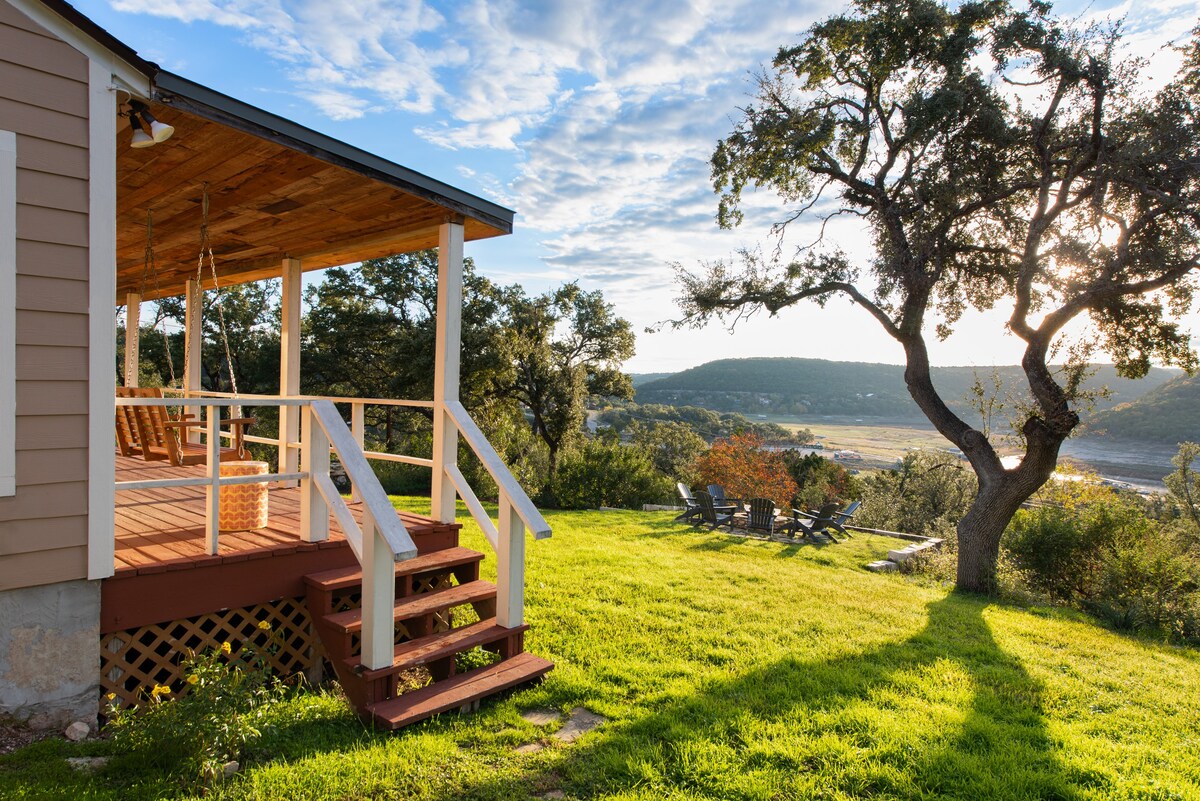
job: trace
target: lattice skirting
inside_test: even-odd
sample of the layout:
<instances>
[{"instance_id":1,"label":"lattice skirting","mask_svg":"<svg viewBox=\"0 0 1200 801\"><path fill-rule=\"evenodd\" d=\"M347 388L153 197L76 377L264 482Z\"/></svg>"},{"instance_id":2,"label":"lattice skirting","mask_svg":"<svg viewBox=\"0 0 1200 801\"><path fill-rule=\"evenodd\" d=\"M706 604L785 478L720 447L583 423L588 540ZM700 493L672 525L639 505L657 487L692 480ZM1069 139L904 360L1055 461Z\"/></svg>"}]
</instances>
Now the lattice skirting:
<instances>
[{"instance_id":1,"label":"lattice skirting","mask_svg":"<svg viewBox=\"0 0 1200 801\"><path fill-rule=\"evenodd\" d=\"M303 597L277 600L249 607L224 610L189 618L103 635L101 639L101 714L108 706L107 694L115 694L117 703L124 707L143 703L149 691L157 684L168 685L176 695L187 692L181 661L190 653L216 648L229 641L234 659L248 646L256 653L265 655L273 672L284 677L320 666L324 653ZM413 589L416 594L447 588L453 584L449 573L431 573L415 577ZM357 589L335 598L334 611L361 607L361 594ZM447 631L453 625L448 611L434 615L433 631ZM409 639L409 634L401 623L396 623L396 643ZM270 626L269 632L258 627L264 620Z\"/></svg>"},{"instance_id":2,"label":"lattice skirting","mask_svg":"<svg viewBox=\"0 0 1200 801\"><path fill-rule=\"evenodd\" d=\"M156 684L168 685L176 693L186 692L187 686L180 662L191 652L198 652L230 642L234 658L248 646L265 657L275 674L286 676L307 670L319 664L322 652L303 598L287 598L250 607L225 610L186 619L103 635L101 643L101 690L103 695L115 694L118 702L125 707L144 702L147 692ZM270 627L269 632L258 627L264 620ZM108 706L107 698L101 698L101 710Z\"/></svg>"}]
</instances>

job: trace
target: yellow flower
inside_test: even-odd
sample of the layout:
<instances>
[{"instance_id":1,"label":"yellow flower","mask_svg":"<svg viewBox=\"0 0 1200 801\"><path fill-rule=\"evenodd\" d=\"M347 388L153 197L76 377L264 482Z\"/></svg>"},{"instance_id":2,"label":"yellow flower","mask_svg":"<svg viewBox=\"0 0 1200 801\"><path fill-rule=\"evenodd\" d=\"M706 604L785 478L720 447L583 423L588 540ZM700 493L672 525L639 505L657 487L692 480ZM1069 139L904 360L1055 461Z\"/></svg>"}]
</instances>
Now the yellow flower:
<instances>
[{"instance_id":1,"label":"yellow flower","mask_svg":"<svg viewBox=\"0 0 1200 801\"><path fill-rule=\"evenodd\" d=\"M196 674L192 674L187 677L186 681L189 685L193 685L198 684L199 678Z\"/></svg>"},{"instance_id":2,"label":"yellow flower","mask_svg":"<svg viewBox=\"0 0 1200 801\"><path fill-rule=\"evenodd\" d=\"M161 695L169 695L171 692L169 686L156 684L152 690L151 695L156 698Z\"/></svg>"},{"instance_id":3,"label":"yellow flower","mask_svg":"<svg viewBox=\"0 0 1200 801\"><path fill-rule=\"evenodd\" d=\"M268 631L272 628L269 622L264 620L257 623L257 628L264 631Z\"/></svg>"},{"instance_id":4,"label":"yellow flower","mask_svg":"<svg viewBox=\"0 0 1200 801\"><path fill-rule=\"evenodd\" d=\"M114 701L117 697L115 693L111 692L105 696L108 701Z\"/></svg>"},{"instance_id":5,"label":"yellow flower","mask_svg":"<svg viewBox=\"0 0 1200 801\"><path fill-rule=\"evenodd\" d=\"M226 654L231 654L231 644L228 642L223 642L221 645L221 651Z\"/></svg>"}]
</instances>

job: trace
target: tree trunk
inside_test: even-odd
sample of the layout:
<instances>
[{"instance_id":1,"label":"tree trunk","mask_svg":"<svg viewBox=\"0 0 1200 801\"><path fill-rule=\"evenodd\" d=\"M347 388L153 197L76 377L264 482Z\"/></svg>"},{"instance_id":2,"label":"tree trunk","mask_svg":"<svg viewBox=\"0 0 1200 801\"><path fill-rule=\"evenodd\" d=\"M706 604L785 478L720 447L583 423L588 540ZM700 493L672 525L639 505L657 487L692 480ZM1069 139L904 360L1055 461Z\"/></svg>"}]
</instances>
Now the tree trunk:
<instances>
[{"instance_id":1,"label":"tree trunk","mask_svg":"<svg viewBox=\"0 0 1200 801\"><path fill-rule=\"evenodd\" d=\"M1049 480L1057 464L1058 449L1065 437L1053 434L1040 423L1026 423L1027 447L1021 465L1014 469L976 470L980 488L975 500L957 526L958 558L956 589L993 595L997 588L996 571L1001 538L1006 527L1022 504Z\"/></svg>"}]
</instances>

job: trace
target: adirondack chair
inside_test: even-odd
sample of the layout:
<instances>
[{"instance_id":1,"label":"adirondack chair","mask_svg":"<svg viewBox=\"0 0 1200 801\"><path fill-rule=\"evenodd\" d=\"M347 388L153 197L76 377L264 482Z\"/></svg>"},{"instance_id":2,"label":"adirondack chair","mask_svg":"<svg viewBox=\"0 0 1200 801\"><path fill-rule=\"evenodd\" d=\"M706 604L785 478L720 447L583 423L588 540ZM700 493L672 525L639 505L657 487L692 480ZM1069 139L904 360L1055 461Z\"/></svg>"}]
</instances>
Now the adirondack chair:
<instances>
[{"instance_id":1,"label":"adirondack chair","mask_svg":"<svg viewBox=\"0 0 1200 801\"><path fill-rule=\"evenodd\" d=\"M834 502L823 505L814 513L807 512L797 509L792 509L792 518L786 525L789 535L794 537L798 534L812 538L817 534L823 534L833 542L839 542L829 529L835 526L835 515L840 507L839 503Z\"/></svg>"},{"instance_id":2,"label":"adirondack chair","mask_svg":"<svg viewBox=\"0 0 1200 801\"><path fill-rule=\"evenodd\" d=\"M718 484L710 484L707 488L708 492L713 496L714 502L718 505L730 505L741 508L743 500L734 498L727 498L724 487Z\"/></svg>"},{"instance_id":3,"label":"adirondack chair","mask_svg":"<svg viewBox=\"0 0 1200 801\"><path fill-rule=\"evenodd\" d=\"M207 464L208 449L206 445L188 442L186 438L186 430L190 427L205 426L205 422L195 419L190 415L181 415L180 419L172 419L164 406L137 405L117 408L119 413L122 409L131 409L137 432L137 448L145 461L167 461L173 466ZM258 421L254 418L235 418L220 421L222 426L231 426L234 446L220 448L220 461L236 461L245 459L244 437L246 428ZM155 388L120 388L117 397L163 398L161 390ZM118 415L118 444L121 437L121 417Z\"/></svg>"},{"instance_id":4,"label":"adirondack chair","mask_svg":"<svg viewBox=\"0 0 1200 801\"><path fill-rule=\"evenodd\" d=\"M854 501L845 509L834 514L834 521L833 525L839 532L848 537L852 536L848 530L844 527L846 523L855 513L861 504L861 501Z\"/></svg>"},{"instance_id":5,"label":"adirondack chair","mask_svg":"<svg viewBox=\"0 0 1200 801\"><path fill-rule=\"evenodd\" d=\"M748 514L746 526L748 530L764 531L772 535L776 529L776 510L774 500L763 498L755 498L748 501Z\"/></svg>"},{"instance_id":6,"label":"adirondack chair","mask_svg":"<svg viewBox=\"0 0 1200 801\"><path fill-rule=\"evenodd\" d=\"M737 506L715 505L713 496L709 493L704 491L697 491L694 496L700 507L701 515L693 527L705 524L709 525L710 529L715 529L723 525L731 525Z\"/></svg>"},{"instance_id":7,"label":"adirondack chair","mask_svg":"<svg viewBox=\"0 0 1200 801\"><path fill-rule=\"evenodd\" d=\"M690 522L700 517L702 511L699 504L688 487L682 482L677 482L677 491L681 500L684 502L685 510L673 520L675 522Z\"/></svg>"}]
</instances>

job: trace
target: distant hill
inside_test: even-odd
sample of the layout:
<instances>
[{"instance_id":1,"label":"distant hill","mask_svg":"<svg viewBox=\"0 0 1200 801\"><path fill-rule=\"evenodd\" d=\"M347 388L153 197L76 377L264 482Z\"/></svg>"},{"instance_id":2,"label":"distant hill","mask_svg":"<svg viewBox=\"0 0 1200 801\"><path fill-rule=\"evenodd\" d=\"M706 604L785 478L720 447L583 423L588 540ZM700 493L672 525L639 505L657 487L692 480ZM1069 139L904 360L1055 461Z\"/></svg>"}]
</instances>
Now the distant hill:
<instances>
[{"instance_id":1,"label":"distant hill","mask_svg":"<svg viewBox=\"0 0 1200 801\"><path fill-rule=\"evenodd\" d=\"M1173 445L1183 440L1200 441L1200 375L1190 377L1181 375L1153 389L1131 402L1122 403L1099 413L1089 420L1085 436L1150 442Z\"/></svg>"},{"instance_id":2,"label":"distant hill","mask_svg":"<svg viewBox=\"0 0 1200 801\"><path fill-rule=\"evenodd\" d=\"M629 374L633 385L636 388L646 383L666 378L674 373L662 372L657 373L645 373L641 374L635 373Z\"/></svg>"},{"instance_id":3,"label":"distant hill","mask_svg":"<svg viewBox=\"0 0 1200 801\"><path fill-rule=\"evenodd\" d=\"M794 358L751 358L718 360L636 386L636 402L695 406L747 414L784 414L855 415L920 420L926 419L909 395L903 377L903 367L896 365ZM1006 394L1023 399L1027 396L1023 373L1017 365L997 368L934 367L933 382L949 405L960 413L970 415L969 392L977 374L989 389L993 372L999 375ZM1113 392L1109 398L1096 400L1097 411L1128 404L1182 374L1180 370L1153 368L1145 379L1132 381L1118 377L1112 365L1101 365L1086 386L1094 391L1105 385Z\"/></svg>"}]
</instances>

